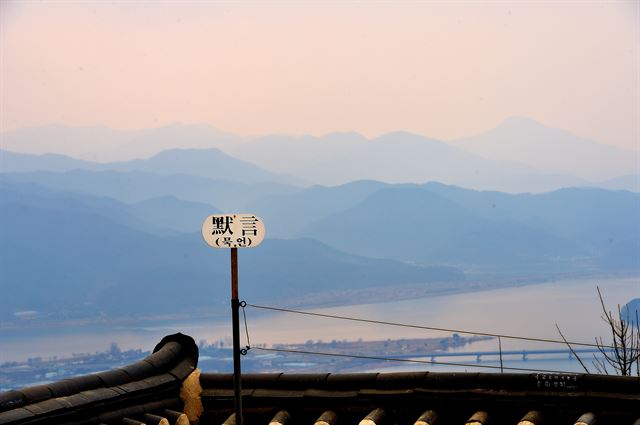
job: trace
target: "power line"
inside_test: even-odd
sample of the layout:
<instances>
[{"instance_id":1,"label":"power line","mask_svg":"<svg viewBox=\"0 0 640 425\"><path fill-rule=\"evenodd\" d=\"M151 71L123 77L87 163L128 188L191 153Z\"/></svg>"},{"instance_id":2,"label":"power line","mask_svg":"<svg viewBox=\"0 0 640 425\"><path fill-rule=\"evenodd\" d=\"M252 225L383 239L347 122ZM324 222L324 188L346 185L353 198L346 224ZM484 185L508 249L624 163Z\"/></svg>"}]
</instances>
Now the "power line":
<instances>
[{"instance_id":1,"label":"power line","mask_svg":"<svg viewBox=\"0 0 640 425\"><path fill-rule=\"evenodd\" d=\"M286 349L277 348L251 347L252 349L273 352L278 352L294 354L315 355L359 359L385 361L438 365L480 368L504 370L535 372L540 372L560 374L575 374L575 372L541 369L486 365L430 361L428 360L406 359L387 357L370 356L322 352Z\"/></svg>"},{"instance_id":2,"label":"power line","mask_svg":"<svg viewBox=\"0 0 640 425\"><path fill-rule=\"evenodd\" d=\"M576 372L559 371L555 370L529 368L509 367L505 367L502 362L502 350L500 350L500 366L446 362L441 362L433 360L424 360L388 357L359 355L339 353L332 353L279 348L253 347L247 346L243 353L246 355L249 349L260 350L268 352L277 352L284 353L335 357L368 360L387 361L396 362L451 366L460 367L493 369L517 371L571 374ZM240 305L243 309L244 322L247 335L247 341L249 341L249 335L247 317L245 311L245 307L250 306L256 308L304 314L308 314L313 316L332 317L329 315L323 315L318 313L302 312L274 307L260 306L247 303L243 300ZM353 320L377 323L379 321L371 321L364 319L350 318L346 320ZM390 322L381 322L384 324L397 325ZM336 316L332 318L342 319L342 316ZM405 325L407 326L414 327L414 325Z\"/></svg>"},{"instance_id":3,"label":"power line","mask_svg":"<svg viewBox=\"0 0 640 425\"><path fill-rule=\"evenodd\" d=\"M469 331L445 328L433 327L419 325L359 318L347 316L318 313L277 307L247 303L245 305L258 309L283 312L304 315L327 318L365 323L394 326L426 330L430 330L454 333L494 337L527 341L550 343L588 347L595 348L604 348L615 349L615 347L588 343L555 340L551 339L527 337L493 333Z\"/></svg>"}]
</instances>

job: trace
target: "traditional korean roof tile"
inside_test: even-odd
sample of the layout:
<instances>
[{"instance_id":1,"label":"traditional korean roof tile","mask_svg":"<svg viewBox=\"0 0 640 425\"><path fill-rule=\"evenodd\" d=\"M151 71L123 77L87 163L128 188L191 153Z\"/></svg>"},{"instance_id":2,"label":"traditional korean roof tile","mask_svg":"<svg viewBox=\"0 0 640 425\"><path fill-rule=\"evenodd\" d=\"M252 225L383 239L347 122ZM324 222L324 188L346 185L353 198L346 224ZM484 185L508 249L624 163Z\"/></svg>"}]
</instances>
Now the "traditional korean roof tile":
<instances>
[{"instance_id":1,"label":"traditional korean roof tile","mask_svg":"<svg viewBox=\"0 0 640 425\"><path fill-rule=\"evenodd\" d=\"M185 423L186 417L172 409L182 410L183 402L179 396L182 383L196 368L198 359L198 348L191 337L181 334L166 336L155 348L152 354L139 362L117 369L100 373L67 379L49 384L35 386L0 394L0 424L88 424L111 423L132 423L123 420L128 419L138 423L144 418L171 418L173 423Z\"/></svg>"}]
</instances>

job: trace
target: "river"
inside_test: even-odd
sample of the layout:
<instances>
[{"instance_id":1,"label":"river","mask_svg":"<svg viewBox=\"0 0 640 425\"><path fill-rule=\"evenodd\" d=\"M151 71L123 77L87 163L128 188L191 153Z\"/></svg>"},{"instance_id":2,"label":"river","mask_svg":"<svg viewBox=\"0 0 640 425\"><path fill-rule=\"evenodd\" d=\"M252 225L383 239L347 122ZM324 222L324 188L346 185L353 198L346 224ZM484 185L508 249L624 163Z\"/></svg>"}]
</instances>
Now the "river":
<instances>
[{"instance_id":1,"label":"river","mask_svg":"<svg viewBox=\"0 0 640 425\"><path fill-rule=\"evenodd\" d=\"M634 298L640 297L640 278L634 278L565 280L514 287L368 304L358 304L311 310L318 313L450 329L463 331L492 333L548 339L560 339L554 324L559 325L568 340L593 343L595 336L603 336L607 340L609 335L607 327L601 318L601 309L595 285L600 287L607 306L612 310ZM197 341L231 340L230 320L211 319L167 324L103 328L97 326L21 332L12 331L0 333L0 362L25 359L29 357L67 356L73 353L88 353L106 350L113 341L123 349L141 348L149 351L165 334L181 332L191 335ZM277 312L268 312L247 306L248 329L252 344L299 343L309 340L371 340L447 336L451 336L452 332L446 332L332 319ZM516 367L528 367L535 364L540 368L580 371L580 366L573 360L532 358L526 362L513 357L505 360L505 365ZM563 345L523 341L502 338L502 350L567 348ZM498 349L497 338L468 345L458 350L482 351ZM391 366L388 370L435 369L429 365L408 364ZM473 363L475 359L463 357L443 360L448 362ZM498 365L497 360L485 363ZM451 369L440 366L436 370Z\"/></svg>"}]
</instances>

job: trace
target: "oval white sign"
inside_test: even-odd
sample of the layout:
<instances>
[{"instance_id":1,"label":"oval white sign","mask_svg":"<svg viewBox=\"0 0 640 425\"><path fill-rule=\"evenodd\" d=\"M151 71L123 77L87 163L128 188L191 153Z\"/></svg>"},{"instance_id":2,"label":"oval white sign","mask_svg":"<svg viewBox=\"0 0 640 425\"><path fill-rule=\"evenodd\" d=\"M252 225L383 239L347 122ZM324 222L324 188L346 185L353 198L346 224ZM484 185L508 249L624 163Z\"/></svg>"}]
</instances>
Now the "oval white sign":
<instances>
[{"instance_id":1,"label":"oval white sign","mask_svg":"<svg viewBox=\"0 0 640 425\"><path fill-rule=\"evenodd\" d=\"M206 218L202 225L202 235L205 242L209 245L215 248L248 248L257 246L263 241L265 234L265 228L262 219L253 214L223 214L221 215L211 215Z\"/></svg>"}]
</instances>

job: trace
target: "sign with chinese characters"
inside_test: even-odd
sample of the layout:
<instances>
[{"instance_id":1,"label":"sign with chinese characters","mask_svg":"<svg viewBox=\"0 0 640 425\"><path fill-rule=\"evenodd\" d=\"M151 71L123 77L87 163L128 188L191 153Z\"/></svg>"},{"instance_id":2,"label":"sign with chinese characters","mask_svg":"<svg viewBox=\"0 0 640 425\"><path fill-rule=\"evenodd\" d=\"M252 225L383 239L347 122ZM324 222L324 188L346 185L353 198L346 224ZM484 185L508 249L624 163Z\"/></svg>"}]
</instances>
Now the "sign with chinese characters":
<instances>
[{"instance_id":1,"label":"sign with chinese characters","mask_svg":"<svg viewBox=\"0 0 640 425\"><path fill-rule=\"evenodd\" d=\"M224 215L211 215L206 218L202 226L202 235L206 243L215 248L246 248L258 246L264 238L265 232L265 228L262 219L253 214L228 214Z\"/></svg>"}]
</instances>

